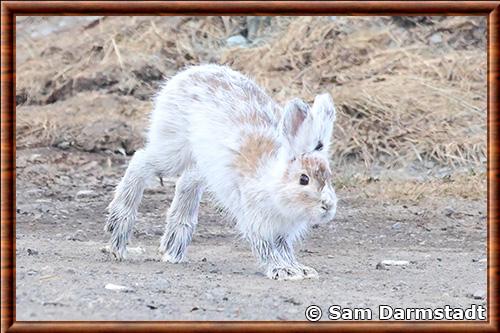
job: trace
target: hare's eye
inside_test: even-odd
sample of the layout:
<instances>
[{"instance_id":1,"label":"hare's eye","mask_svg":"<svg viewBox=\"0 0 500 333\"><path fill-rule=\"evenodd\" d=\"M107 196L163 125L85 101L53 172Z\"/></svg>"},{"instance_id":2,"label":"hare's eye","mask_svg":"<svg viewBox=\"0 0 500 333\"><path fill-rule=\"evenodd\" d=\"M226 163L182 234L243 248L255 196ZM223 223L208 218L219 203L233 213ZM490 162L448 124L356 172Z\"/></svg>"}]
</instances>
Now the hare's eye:
<instances>
[{"instance_id":1,"label":"hare's eye","mask_svg":"<svg viewBox=\"0 0 500 333\"><path fill-rule=\"evenodd\" d=\"M300 184L303 185L308 185L309 181L309 177L307 175L303 174L302 174L300 178Z\"/></svg>"},{"instance_id":2,"label":"hare's eye","mask_svg":"<svg viewBox=\"0 0 500 333\"><path fill-rule=\"evenodd\" d=\"M320 140L314 150L319 151L323 148L323 144Z\"/></svg>"}]
</instances>

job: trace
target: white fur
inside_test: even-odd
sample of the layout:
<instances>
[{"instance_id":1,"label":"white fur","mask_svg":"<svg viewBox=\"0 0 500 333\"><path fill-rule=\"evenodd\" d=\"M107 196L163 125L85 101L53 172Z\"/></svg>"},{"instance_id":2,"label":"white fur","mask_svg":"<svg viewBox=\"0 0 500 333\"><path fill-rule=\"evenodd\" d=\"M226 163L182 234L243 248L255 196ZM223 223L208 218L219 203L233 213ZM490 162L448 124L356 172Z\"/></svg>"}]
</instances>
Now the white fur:
<instances>
[{"instance_id":1,"label":"white fur","mask_svg":"<svg viewBox=\"0 0 500 333\"><path fill-rule=\"evenodd\" d=\"M321 189L321 193L301 187L295 180L290 184L283 184L283 174L297 156L313 156L326 162L335 114L332 100L328 94L319 95L311 108L299 100L291 100L283 109L269 97L249 78L224 66L206 65L191 67L170 79L162 88L157 97L145 148L135 154L108 208L110 213L105 229L111 232L111 250L119 260L125 257L127 245L145 185L149 177L182 175L177 183L175 196L167 215L166 231L161 241L160 250L165 261L178 262L183 259L196 225L200 198L205 188L235 221L240 233L251 242L253 251L267 270L268 276L275 279L296 279L318 276L314 269L299 264L294 257L292 243L302 237L311 223L326 222L332 219L335 213L337 198L329 182ZM234 167L234 161L242 145L242 137L257 133L278 143L277 153L262 160L254 175L245 177ZM288 197L295 190L318 198L317 206L304 208L299 204L290 203ZM266 120L261 124L242 123L239 127L234 125L234 115L253 113ZM209 83L214 78L225 86L221 89ZM321 151L313 151L319 140L325 145ZM292 135L293 124L299 124L299 130Z\"/></svg>"}]
</instances>

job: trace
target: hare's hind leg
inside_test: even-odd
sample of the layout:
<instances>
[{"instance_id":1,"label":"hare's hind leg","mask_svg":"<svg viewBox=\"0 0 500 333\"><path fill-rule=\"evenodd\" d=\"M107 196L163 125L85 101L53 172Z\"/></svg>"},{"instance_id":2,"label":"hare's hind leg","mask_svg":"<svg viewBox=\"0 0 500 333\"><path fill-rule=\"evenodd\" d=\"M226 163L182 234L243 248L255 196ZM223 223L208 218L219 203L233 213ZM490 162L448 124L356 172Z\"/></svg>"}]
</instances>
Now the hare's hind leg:
<instances>
[{"instance_id":1,"label":"hare's hind leg","mask_svg":"<svg viewBox=\"0 0 500 333\"><path fill-rule=\"evenodd\" d=\"M191 168L184 171L176 184L175 194L172 202L167 214L165 230L164 234L161 239L159 251L162 255L162 260L176 263L183 260L186 252L187 247L191 241L193 233L198 221L198 212L201 198L204 188L204 183L195 169Z\"/></svg>"},{"instance_id":2,"label":"hare's hind leg","mask_svg":"<svg viewBox=\"0 0 500 333\"><path fill-rule=\"evenodd\" d=\"M142 199L147 180L154 175L154 169L149 161L147 152L143 150L138 150L134 155L131 160L124 176L117 187L115 193L114 198L108 207L109 215L104 229L111 233L110 246L110 251L119 260L126 258L126 247L130 237L132 229L135 223L138 208Z\"/></svg>"}]
</instances>

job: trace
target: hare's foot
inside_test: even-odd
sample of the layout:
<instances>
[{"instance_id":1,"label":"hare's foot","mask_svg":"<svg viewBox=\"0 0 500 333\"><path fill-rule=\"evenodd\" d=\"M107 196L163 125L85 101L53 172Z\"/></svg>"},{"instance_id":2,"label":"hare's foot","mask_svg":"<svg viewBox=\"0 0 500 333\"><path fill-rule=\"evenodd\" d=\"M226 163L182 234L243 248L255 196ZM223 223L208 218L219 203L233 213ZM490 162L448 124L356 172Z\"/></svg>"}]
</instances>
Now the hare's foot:
<instances>
[{"instance_id":1,"label":"hare's foot","mask_svg":"<svg viewBox=\"0 0 500 333\"><path fill-rule=\"evenodd\" d=\"M109 253L113 255L113 256L116 260L121 261L127 259L128 255L128 252L126 246L117 245L113 240L109 246Z\"/></svg>"},{"instance_id":2,"label":"hare's foot","mask_svg":"<svg viewBox=\"0 0 500 333\"><path fill-rule=\"evenodd\" d=\"M133 217L118 217L114 214L110 214L107 221L105 227L105 231L111 232L111 236L109 244L109 251L117 260L121 260L126 259L127 255L127 246L130 236L130 232L129 230L130 226L133 222Z\"/></svg>"},{"instance_id":3,"label":"hare's foot","mask_svg":"<svg viewBox=\"0 0 500 333\"><path fill-rule=\"evenodd\" d=\"M161 257L161 261L166 262L175 263L179 263L184 260L184 255L179 253L169 254L171 253L163 253Z\"/></svg>"},{"instance_id":4,"label":"hare's foot","mask_svg":"<svg viewBox=\"0 0 500 333\"><path fill-rule=\"evenodd\" d=\"M313 268L300 264L297 260L294 254L292 243L289 237L284 236L280 237L276 237L275 244L277 252L277 256L281 262L287 262L297 270L299 271L303 278L318 278L318 272Z\"/></svg>"},{"instance_id":5,"label":"hare's foot","mask_svg":"<svg viewBox=\"0 0 500 333\"><path fill-rule=\"evenodd\" d=\"M179 224L173 225L167 224L165 232L161 239L159 251L162 256L162 261L174 263L178 263L184 260L187 249L187 247L190 243L193 233L193 229L190 225L186 224Z\"/></svg>"},{"instance_id":6,"label":"hare's foot","mask_svg":"<svg viewBox=\"0 0 500 333\"><path fill-rule=\"evenodd\" d=\"M296 268L291 266L287 267L272 267L272 266L268 268L267 275L270 279L277 280L301 280L305 277L302 271Z\"/></svg>"},{"instance_id":7,"label":"hare's foot","mask_svg":"<svg viewBox=\"0 0 500 333\"><path fill-rule=\"evenodd\" d=\"M311 278L315 279L319 278L318 272L313 268L300 264L299 263L298 268L303 274L305 279L306 278Z\"/></svg>"},{"instance_id":8,"label":"hare's foot","mask_svg":"<svg viewBox=\"0 0 500 333\"><path fill-rule=\"evenodd\" d=\"M253 237L249 237L252 247L253 253L256 254L261 264L263 264L266 268L266 274L268 278L275 280L300 280L305 278L305 272L300 264L297 263L290 243L286 237L279 237L270 241L256 235L253 235Z\"/></svg>"}]
</instances>

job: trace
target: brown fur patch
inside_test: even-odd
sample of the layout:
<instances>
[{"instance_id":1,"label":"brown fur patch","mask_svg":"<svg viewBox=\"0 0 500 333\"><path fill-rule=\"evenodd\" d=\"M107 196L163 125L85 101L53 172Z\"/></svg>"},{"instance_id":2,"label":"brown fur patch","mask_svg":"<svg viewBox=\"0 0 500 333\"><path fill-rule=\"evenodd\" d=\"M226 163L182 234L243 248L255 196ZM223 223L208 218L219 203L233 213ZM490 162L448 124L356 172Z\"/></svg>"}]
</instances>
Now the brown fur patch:
<instances>
[{"instance_id":1,"label":"brown fur patch","mask_svg":"<svg viewBox=\"0 0 500 333\"><path fill-rule=\"evenodd\" d=\"M248 111L232 115L232 117L234 124L239 126L244 125L251 125L256 127L261 126L274 126L274 122L271 117L263 112L251 111Z\"/></svg>"},{"instance_id":2,"label":"brown fur patch","mask_svg":"<svg viewBox=\"0 0 500 333\"><path fill-rule=\"evenodd\" d=\"M318 156L303 156L298 158L302 171L306 173L310 178L311 180L315 180L319 187L318 190L322 190L323 188L331 178L331 172L328 163L325 159ZM294 195L294 200L301 204L302 206L307 207L313 207L317 205L319 199L316 195L305 192L300 192L295 194ZM290 177L290 170L287 170L285 174L285 179L288 181L291 181L287 178ZM295 179L294 177L293 181L299 182L297 174L292 176L297 178Z\"/></svg>"},{"instance_id":3,"label":"brown fur patch","mask_svg":"<svg viewBox=\"0 0 500 333\"><path fill-rule=\"evenodd\" d=\"M306 173L310 177L316 180L321 188L332 178L332 173L329 166L327 161L321 157L317 156L306 155L299 157L299 162ZM289 176L289 169L285 174L285 178Z\"/></svg>"},{"instance_id":4,"label":"brown fur patch","mask_svg":"<svg viewBox=\"0 0 500 333\"><path fill-rule=\"evenodd\" d=\"M257 134L251 134L246 136L234 161L234 166L242 176L251 176L255 174L263 158L273 154L277 149L276 143L273 139Z\"/></svg>"},{"instance_id":5,"label":"brown fur patch","mask_svg":"<svg viewBox=\"0 0 500 333\"><path fill-rule=\"evenodd\" d=\"M332 175L327 161L320 157L314 156L308 156L300 158L301 163L304 168L309 176L315 178L321 186L322 188L331 177Z\"/></svg>"}]
</instances>

